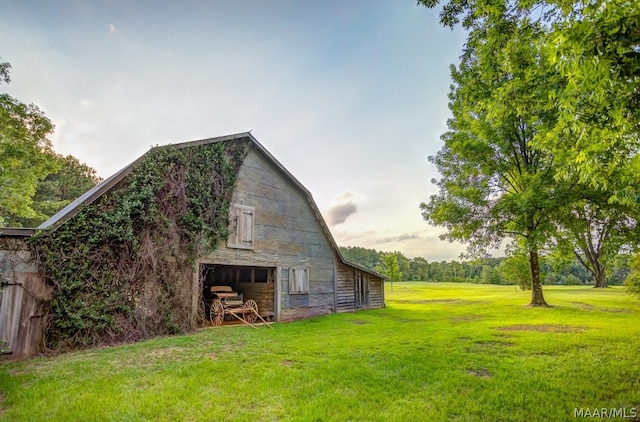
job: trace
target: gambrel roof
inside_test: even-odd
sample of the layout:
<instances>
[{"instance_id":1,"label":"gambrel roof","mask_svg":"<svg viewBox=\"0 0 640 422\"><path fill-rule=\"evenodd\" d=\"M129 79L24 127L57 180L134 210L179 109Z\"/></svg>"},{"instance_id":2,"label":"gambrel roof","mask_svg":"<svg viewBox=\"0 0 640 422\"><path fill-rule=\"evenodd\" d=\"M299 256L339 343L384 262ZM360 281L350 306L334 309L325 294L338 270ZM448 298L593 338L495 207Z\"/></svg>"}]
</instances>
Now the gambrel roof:
<instances>
[{"instance_id":1,"label":"gambrel roof","mask_svg":"<svg viewBox=\"0 0 640 422\"><path fill-rule=\"evenodd\" d=\"M70 219L84 206L92 203L113 188L135 169L140 162L148 155L149 151L130 164L97 185L67 205L35 229L31 228L0 228L0 236L15 237L28 237L39 231L53 231ZM221 142L247 140L275 165L306 197L324 232L341 261L345 264L385 280L386 277L376 272L346 260L343 256L316 204L311 194L281 163L263 147L249 131L230 135L187 142L154 147L151 149L168 147L179 148L184 148Z\"/></svg>"}]
</instances>

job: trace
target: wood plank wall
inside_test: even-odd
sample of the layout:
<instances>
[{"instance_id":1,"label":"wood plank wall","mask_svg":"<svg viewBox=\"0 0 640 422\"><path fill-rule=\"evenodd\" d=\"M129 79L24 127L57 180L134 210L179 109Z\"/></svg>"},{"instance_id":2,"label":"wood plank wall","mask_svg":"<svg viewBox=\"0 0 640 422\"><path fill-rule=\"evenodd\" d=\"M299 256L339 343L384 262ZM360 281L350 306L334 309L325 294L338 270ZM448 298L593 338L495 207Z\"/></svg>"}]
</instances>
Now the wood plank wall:
<instances>
[{"instance_id":1,"label":"wood plank wall","mask_svg":"<svg viewBox=\"0 0 640 422\"><path fill-rule=\"evenodd\" d=\"M384 287L382 279L369 275L369 308L384 308Z\"/></svg>"},{"instance_id":2,"label":"wood plank wall","mask_svg":"<svg viewBox=\"0 0 640 422\"><path fill-rule=\"evenodd\" d=\"M351 312L356 310L355 295L355 269L341 262L340 258L336 256L337 264L336 263L337 281L337 312Z\"/></svg>"}]
</instances>

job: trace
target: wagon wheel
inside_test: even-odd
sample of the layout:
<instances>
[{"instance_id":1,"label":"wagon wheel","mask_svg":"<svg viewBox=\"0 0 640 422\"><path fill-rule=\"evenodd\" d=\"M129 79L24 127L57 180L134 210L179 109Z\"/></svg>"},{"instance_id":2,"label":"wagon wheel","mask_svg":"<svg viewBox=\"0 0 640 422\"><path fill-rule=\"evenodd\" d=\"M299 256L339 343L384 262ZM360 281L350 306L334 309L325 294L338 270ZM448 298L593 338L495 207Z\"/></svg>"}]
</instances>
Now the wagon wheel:
<instances>
[{"instance_id":1,"label":"wagon wheel","mask_svg":"<svg viewBox=\"0 0 640 422\"><path fill-rule=\"evenodd\" d=\"M244 308L248 311L244 317L246 321L250 323L254 323L257 319L258 311L258 307L257 303L253 300L247 300L244 304Z\"/></svg>"},{"instance_id":2,"label":"wagon wheel","mask_svg":"<svg viewBox=\"0 0 640 422\"><path fill-rule=\"evenodd\" d=\"M224 319L224 308L222 304L219 300L214 300L211 305L210 312L210 318L214 326L221 326Z\"/></svg>"}]
</instances>

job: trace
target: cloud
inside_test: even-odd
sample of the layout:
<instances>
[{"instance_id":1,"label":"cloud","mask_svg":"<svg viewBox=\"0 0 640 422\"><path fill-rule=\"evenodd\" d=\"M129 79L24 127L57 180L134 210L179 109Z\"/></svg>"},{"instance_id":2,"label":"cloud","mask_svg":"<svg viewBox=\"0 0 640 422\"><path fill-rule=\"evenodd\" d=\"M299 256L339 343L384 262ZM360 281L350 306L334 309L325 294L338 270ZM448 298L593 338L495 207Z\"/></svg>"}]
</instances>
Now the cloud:
<instances>
[{"instance_id":1,"label":"cloud","mask_svg":"<svg viewBox=\"0 0 640 422\"><path fill-rule=\"evenodd\" d=\"M109 30L110 34L113 34L117 32L118 31L116 27L113 23L110 23L109 26Z\"/></svg>"},{"instance_id":2,"label":"cloud","mask_svg":"<svg viewBox=\"0 0 640 422\"><path fill-rule=\"evenodd\" d=\"M357 202L365 197L359 193L351 192L345 192L333 196L332 201L334 205L325 212L329 225L334 226L344 223L348 217L356 213L357 211Z\"/></svg>"},{"instance_id":3,"label":"cloud","mask_svg":"<svg viewBox=\"0 0 640 422\"><path fill-rule=\"evenodd\" d=\"M383 238L378 240L378 243L383 244L387 243L402 242L404 241L418 239L422 239L422 237L416 233L411 233L409 234L403 234L398 236L392 237Z\"/></svg>"},{"instance_id":4,"label":"cloud","mask_svg":"<svg viewBox=\"0 0 640 422\"><path fill-rule=\"evenodd\" d=\"M349 216L357 212L357 205L350 202L345 204L337 205L327 210L327 214L329 225L333 226L344 223Z\"/></svg>"}]
</instances>

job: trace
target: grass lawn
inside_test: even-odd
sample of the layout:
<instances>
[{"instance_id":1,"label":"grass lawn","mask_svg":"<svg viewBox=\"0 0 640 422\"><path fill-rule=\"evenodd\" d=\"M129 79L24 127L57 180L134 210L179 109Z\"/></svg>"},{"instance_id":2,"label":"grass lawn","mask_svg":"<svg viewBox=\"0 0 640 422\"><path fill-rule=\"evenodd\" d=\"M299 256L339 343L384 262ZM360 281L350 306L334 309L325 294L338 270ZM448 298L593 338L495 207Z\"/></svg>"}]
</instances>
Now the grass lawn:
<instances>
[{"instance_id":1,"label":"grass lawn","mask_svg":"<svg viewBox=\"0 0 640 422\"><path fill-rule=\"evenodd\" d=\"M348 314L335 314L256 330L246 327L207 328L190 335L162 338L130 345L98 349L0 365L0 420L23 421L103 421L183 420L188 421L237 420L258 421L285 420L314 421L332 420L465 421L574 421L574 409L623 409L627 416L640 415L640 301L627 295L622 287L598 290L587 287L545 287L545 297L554 308L527 308L531 293L506 286L411 282L394 284L393 293L387 285L387 308Z\"/></svg>"}]
</instances>

